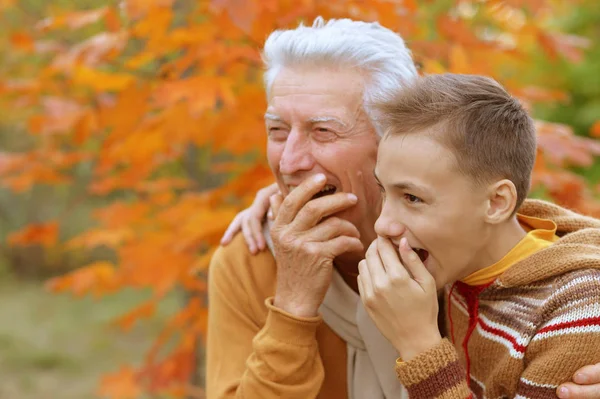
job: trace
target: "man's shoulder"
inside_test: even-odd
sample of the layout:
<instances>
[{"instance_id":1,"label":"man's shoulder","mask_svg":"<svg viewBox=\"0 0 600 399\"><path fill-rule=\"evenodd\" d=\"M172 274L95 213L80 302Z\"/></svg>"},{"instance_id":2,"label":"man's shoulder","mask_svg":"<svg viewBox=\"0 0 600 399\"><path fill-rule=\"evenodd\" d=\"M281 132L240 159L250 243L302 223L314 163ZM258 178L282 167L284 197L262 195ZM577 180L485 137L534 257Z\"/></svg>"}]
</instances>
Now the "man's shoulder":
<instances>
[{"instance_id":1,"label":"man's shoulder","mask_svg":"<svg viewBox=\"0 0 600 399\"><path fill-rule=\"evenodd\" d=\"M239 232L227 246L220 246L215 252L211 260L209 268L209 273L212 281L221 281L226 280L236 284L248 285L255 289L269 291L274 284L276 276L276 265L275 260L268 248L256 254L251 254L242 234Z\"/></svg>"}]
</instances>

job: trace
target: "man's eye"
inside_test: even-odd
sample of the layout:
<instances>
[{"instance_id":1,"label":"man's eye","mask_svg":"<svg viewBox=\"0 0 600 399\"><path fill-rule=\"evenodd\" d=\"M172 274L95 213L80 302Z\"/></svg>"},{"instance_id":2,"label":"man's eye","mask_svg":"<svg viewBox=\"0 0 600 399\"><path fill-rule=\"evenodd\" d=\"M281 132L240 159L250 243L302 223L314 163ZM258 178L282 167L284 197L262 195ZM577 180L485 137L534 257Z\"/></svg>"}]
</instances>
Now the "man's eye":
<instances>
[{"instance_id":1,"label":"man's eye","mask_svg":"<svg viewBox=\"0 0 600 399\"><path fill-rule=\"evenodd\" d=\"M278 140L286 139L287 137L287 132L285 129L278 127L272 127L268 128L268 136L273 139Z\"/></svg>"},{"instance_id":2,"label":"man's eye","mask_svg":"<svg viewBox=\"0 0 600 399\"><path fill-rule=\"evenodd\" d=\"M405 194L405 198L408 202L413 203L419 203L423 201L418 197L411 194Z\"/></svg>"}]
</instances>

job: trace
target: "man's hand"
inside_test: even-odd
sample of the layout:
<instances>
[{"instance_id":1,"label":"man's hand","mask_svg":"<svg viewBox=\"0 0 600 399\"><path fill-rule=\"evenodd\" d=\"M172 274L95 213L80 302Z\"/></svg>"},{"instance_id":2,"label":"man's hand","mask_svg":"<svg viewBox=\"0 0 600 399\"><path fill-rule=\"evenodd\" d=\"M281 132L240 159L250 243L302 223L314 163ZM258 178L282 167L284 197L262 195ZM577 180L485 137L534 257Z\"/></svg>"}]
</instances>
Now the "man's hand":
<instances>
[{"instance_id":1,"label":"man's hand","mask_svg":"<svg viewBox=\"0 0 600 399\"><path fill-rule=\"evenodd\" d=\"M558 387L557 392L558 397L562 399L600 399L600 363L596 363L598 364L585 366L575 372L573 378L573 382L562 384Z\"/></svg>"},{"instance_id":2,"label":"man's hand","mask_svg":"<svg viewBox=\"0 0 600 399\"><path fill-rule=\"evenodd\" d=\"M308 179L287 195L278 208L271 231L277 267L277 281L274 305L287 312L300 317L309 317L316 316L332 279L333 259L343 253L363 250L359 232L353 224L345 220L331 215L349 208L357 203L356 195L347 193L339 193L311 200L325 185L326 179L324 175L320 174Z\"/></svg>"},{"instance_id":3,"label":"man's hand","mask_svg":"<svg viewBox=\"0 0 600 399\"><path fill-rule=\"evenodd\" d=\"M251 253L254 254L265 249L266 245L262 230L262 222L268 212L269 206L269 198L278 192L278 185L274 183L257 192L255 199L251 206L238 213L228 227L221 240L221 245L227 245L235 235L241 229L246 242Z\"/></svg>"},{"instance_id":4,"label":"man's hand","mask_svg":"<svg viewBox=\"0 0 600 399\"><path fill-rule=\"evenodd\" d=\"M400 260L391 241L379 236L369 247L365 259L359 263L358 285L361 298L367 311L377 327L396 349L404 361L408 361L438 344L442 339L438 329L437 319L438 313L438 301L435 281L418 256L409 246L404 237L400 244Z\"/></svg>"}]
</instances>

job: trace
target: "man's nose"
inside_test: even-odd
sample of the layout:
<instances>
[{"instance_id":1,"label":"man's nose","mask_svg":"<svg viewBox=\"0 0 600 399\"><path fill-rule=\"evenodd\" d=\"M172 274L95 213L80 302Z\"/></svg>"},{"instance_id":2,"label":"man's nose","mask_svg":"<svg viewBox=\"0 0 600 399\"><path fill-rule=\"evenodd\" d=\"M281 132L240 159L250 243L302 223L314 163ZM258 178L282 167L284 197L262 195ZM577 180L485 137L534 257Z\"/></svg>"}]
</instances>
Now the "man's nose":
<instances>
[{"instance_id":1,"label":"man's nose","mask_svg":"<svg viewBox=\"0 0 600 399\"><path fill-rule=\"evenodd\" d=\"M406 228L403 223L399 221L397 216L394 211L385 206L385 203L380 214L375 224L375 232L380 236L392 239L402 236L405 232Z\"/></svg>"},{"instance_id":2,"label":"man's nose","mask_svg":"<svg viewBox=\"0 0 600 399\"><path fill-rule=\"evenodd\" d=\"M309 138L300 132L292 129L286 141L283 153L280 160L280 173L290 175L300 171L304 171L311 170L314 166L314 158L312 152L311 144Z\"/></svg>"}]
</instances>

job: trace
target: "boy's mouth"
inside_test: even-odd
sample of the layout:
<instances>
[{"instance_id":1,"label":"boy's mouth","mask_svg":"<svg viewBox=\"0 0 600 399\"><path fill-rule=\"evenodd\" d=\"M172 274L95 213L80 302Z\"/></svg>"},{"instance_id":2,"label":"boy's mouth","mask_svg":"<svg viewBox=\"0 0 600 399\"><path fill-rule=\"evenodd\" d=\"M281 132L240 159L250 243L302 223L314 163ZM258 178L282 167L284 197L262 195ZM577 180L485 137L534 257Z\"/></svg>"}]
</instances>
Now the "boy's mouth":
<instances>
[{"instance_id":1,"label":"boy's mouth","mask_svg":"<svg viewBox=\"0 0 600 399\"><path fill-rule=\"evenodd\" d=\"M427 260L429 256L429 252L427 250L420 248L413 248L413 251L418 255L420 259L423 263Z\"/></svg>"}]
</instances>

